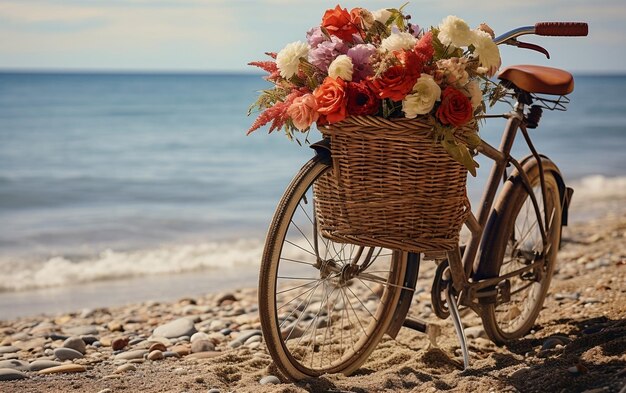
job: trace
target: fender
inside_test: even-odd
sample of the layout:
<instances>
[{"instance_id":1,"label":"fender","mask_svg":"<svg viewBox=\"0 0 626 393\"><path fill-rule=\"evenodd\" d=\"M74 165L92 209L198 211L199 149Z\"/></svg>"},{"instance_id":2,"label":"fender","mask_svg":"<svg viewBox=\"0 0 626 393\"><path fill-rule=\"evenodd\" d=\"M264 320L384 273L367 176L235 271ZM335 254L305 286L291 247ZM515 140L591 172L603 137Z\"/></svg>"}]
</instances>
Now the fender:
<instances>
[{"instance_id":1,"label":"fender","mask_svg":"<svg viewBox=\"0 0 626 393\"><path fill-rule=\"evenodd\" d=\"M418 277L420 261L420 254L414 253L408 253L407 260L407 264L405 276L402 282L403 289L402 290L391 322L386 333L390 336L395 339L400 329L404 323L410 307L415 290L416 282Z\"/></svg>"},{"instance_id":2,"label":"fender","mask_svg":"<svg viewBox=\"0 0 626 393\"><path fill-rule=\"evenodd\" d=\"M332 165L332 161L330 139L324 139L314 143L309 146L314 150L316 155L320 160L321 162L327 165Z\"/></svg>"},{"instance_id":3,"label":"fender","mask_svg":"<svg viewBox=\"0 0 626 393\"><path fill-rule=\"evenodd\" d=\"M546 155L540 155L542 165L544 170L552 173L556 179L559 191L562 208L562 215L561 226L567 225L568 219L568 210L571 199L574 190L566 186L562 174L556 165ZM474 264L474 273L472 277L476 281L487 278L495 277L498 273L493 271L494 267L484 260L485 257L481 245L480 255L476 260ZM493 228L498 219L498 212L495 205L494 205L487 222L481 241L482 245L490 244L493 240L491 239L495 234ZM534 156L530 155L519 162L525 172L530 176L538 175L539 166ZM517 169L514 169L508 177L501 191L502 194L508 188L512 187L514 183L521 180Z\"/></svg>"}]
</instances>

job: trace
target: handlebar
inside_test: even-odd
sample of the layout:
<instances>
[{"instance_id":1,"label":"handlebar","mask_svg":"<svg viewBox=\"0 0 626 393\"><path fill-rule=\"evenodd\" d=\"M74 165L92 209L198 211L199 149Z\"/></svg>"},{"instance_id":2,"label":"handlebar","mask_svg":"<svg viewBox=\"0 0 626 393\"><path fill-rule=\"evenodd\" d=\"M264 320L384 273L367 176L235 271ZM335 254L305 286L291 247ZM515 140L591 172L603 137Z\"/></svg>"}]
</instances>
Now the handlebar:
<instances>
[{"instance_id":1,"label":"handlebar","mask_svg":"<svg viewBox=\"0 0 626 393\"><path fill-rule=\"evenodd\" d=\"M520 27L505 33L493 39L496 44L510 43L506 41L515 42L515 38L522 35L533 34L544 36L588 36L588 24L583 22L540 22L532 26L528 26Z\"/></svg>"}]
</instances>

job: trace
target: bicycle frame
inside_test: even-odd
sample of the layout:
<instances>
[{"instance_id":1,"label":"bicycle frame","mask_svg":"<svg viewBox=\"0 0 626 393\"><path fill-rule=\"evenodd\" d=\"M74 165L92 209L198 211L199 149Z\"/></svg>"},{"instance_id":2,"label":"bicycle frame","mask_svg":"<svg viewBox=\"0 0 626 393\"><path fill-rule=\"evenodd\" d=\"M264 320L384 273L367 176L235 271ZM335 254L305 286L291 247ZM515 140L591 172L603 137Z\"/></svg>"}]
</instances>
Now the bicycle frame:
<instances>
[{"instance_id":1,"label":"bicycle frame","mask_svg":"<svg viewBox=\"0 0 626 393\"><path fill-rule=\"evenodd\" d=\"M471 211L465 224L470 231L470 238L462 256L460 248L447 252L447 256L453 287L460 296L460 304L473 308L481 306L474 301L482 297L492 297L498 294L498 289L483 291L490 287L494 287L509 276L513 276L532 269L543 263L543 257L536 259L526 267L506 275L492 278L472 277L480 261L480 256L485 245L484 236L488 228L488 219L491 213L499 186L500 181L504 178L506 168L512 164L518 171L523 183L529 194L537 217L544 248L547 244L546 227L550 225L548 216L542 217L537 200L529 180L521 164L510 155L511 150L517 134L518 129L521 129L527 143L540 168L540 183L543 201L546 193L541 158L535 149L528 135L524 122L524 114L525 104L519 99L511 112L501 115L486 115L485 118L503 117L508 119L498 150L482 140L477 152L494 161L478 210L477 218Z\"/></svg>"}]
</instances>

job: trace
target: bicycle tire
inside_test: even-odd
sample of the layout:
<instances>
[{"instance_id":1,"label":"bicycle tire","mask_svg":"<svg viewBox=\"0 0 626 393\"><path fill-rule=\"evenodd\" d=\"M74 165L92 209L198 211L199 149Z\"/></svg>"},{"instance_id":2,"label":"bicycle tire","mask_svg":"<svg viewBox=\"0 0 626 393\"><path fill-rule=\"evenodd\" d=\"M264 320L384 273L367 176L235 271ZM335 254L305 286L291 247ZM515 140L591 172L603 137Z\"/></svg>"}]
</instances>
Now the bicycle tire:
<instances>
[{"instance_id":1,"label":"bicycle tire","mask_svg":"<svg viewBox=\"0 0 626 393\"><path fill-rule=\"evenodd\" d=\"M539 171L535 163L534 170L528 171L528 176L537 200L542 217L547 206L552 224L546 228L547 245L542 270L534 270L513 277L509 280L511 297L507 303L485 305L481 316L486 334L495 343L501 345L523 336L531 330L541 309L549 287L556 260L561 234L561 220L562 212L559 187L557 178L553 172L544 170L546 190L546 199L544 203L541 191ZM521 268L524 263L530 263L528 256L530 252L544 254L540 232L535 211L528 193L519 175L508 181L501 197L495 207L496 218L490 230L491 235L484 248L486 254L480 262L495 267L493 277ZM519 232L520 238L516 237Z\"/></svg>"},{"instance_id":2,"label":"bicycle tire","mask_svg":"<svg viewBox=\"0 0 626 393\"><path fill-rule=\"evenodd\" d=\"M367 269L348 280L343 280L348 260L353 261L356 254L369 255L370 249L351 245L337 245L321 237L317 230L314 213L301 220L295 217L305 211L304 202L308 202L306 208L314 208L312 188L316 179L332 170L330 166L323 163L316 157L306 163L289 185L279 203L268 232L259 276L259 311L263 335L268 349L279 371L290 379L297 380L329 373L343 373L347 375L359 368L379 342L391 323L401 290L406 267L407 254L394 251L388 254L378 251L377 258ZM305 277L284 276L285 272L304 274L306 268L312 276L311 281L303 285L302 293L289 301L289 291L300 291L293 279ZM306 233L298 223L308 220L315 240L297 242L293 239ZM334 273L326 251L340 246L342 250L330 258L336 266ZM379 269L384 261L382 256L388 256L388 273L385 277ZM313 266L313 260L325 259L319 267ZM294 249L301 254L299 258L290 256ZM356 294L369 293L368 297L361 300ZM315 297L319 287L324 291L321 297ZM372 302L376 301L372 294L379 296L375 309ZM323 335L317 333L318 328L323 331ZM341 275L336 271L341 265ZM325 256L321 258L323 245ZM319 298L321 303L313 307ZM347 249L351 250L347 260ZM313 318L310 309L316 314Z\"/></svg>"}]
</instances>

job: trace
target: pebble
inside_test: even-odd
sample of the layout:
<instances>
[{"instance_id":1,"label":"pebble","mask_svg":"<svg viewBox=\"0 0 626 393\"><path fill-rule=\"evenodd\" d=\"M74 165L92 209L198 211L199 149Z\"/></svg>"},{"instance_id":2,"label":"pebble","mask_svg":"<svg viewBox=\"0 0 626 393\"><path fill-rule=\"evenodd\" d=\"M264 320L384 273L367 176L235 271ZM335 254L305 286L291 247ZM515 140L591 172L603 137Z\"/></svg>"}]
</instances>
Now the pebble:
<instances>
[{"instance_id":1,"label":"pebble","mask_svg":"<svg viewBox=\"0 0 626 393\"><path fill-rule=\"evenodd\" d=\"M155 361L164 359L164 355L162 351L158 350L153 350L155 351L151 351L148 355L148 360Z\"/></svg>"},{"instance_id":2,"label":"pebble","mask_svg":"<svg viewBox=\"0 0 626 393\"><path fill-rule=\"evenodd\" d=\"M13 369L19 371L28 371L29 369L29 364L26 362L21 360L13 359L11 360L4 360L0 361L0 369Z\"/></svg>"},{"instance_id":3,"label":"pebble","mask_svg":"<svg viewBox=\"0 0 626 393\"><path fill-rule=\"evenodd\" d=\"M258 341L250 344L246 344L247 347L253 350L258 349L262 344L262 343Z\"/></svg>"},{"instance_id":4,"label":"pebble","mask_svg":"<svg viewBox=\"0 0 626 393\"><path fill-rule=\"evenodd\" d=\"M92 345L96 342L98 342L98 337L93 335L85 335L80 337L86 345Z\"/></svg>"},{"instance_id":5,"label":"pebble","mask_svg":"<svg viewBox=\"0 0 626 393\"><path fill-rule=\"evenodd\" d=\"M138 359L142 359L144 355L148 353L148 350L143 349L139 349L137 350L133 350L126 352L121 353L116 355L115 358L117 360L125 360Z\"/></svg>"},{"instance_id":6,"label":"pebble","mask_svg":"<svg viewBox=\"0 0 626 393\"><path fill-rule=\"evenodd\" d=\"M8 381L22 379L28 378L26 377L28 376L20 371L10 368L0 368L0 381Z\"/></svg>"},{"instance_id":7,"label":"pebble","mask_svg":"<svg viewBox=\"0 0 626 393\"><path fill-rule=\"evenodd\" d=\"M244 331L239 334L229 345L234 348L240 346L252 337L257 336L261 336L263 331L259 330L250 330L248 331ZM239 344L235 346L230 345L236 342L240 343Z\"/></svg>"},{"instance_id":8,"label":"pebble","mask_svg":"<svg viewBox=\"0 0 626 393\"><path fill-rule=\"evenodd\" d=\"M563 336L553 336L548 338L544 341L542 345L541 350L546 350L555 348L558 345L563 345L563 346L568 344L572 341L568 338Z\"/></svg>"},{"instance_id":9,"label":"pebble","mask_svg":"<svg viewBox=\"0 0 626 393\"><path fill-rule=\"evenodd\" d=\"M84 366L77 364L63 364L63 365L47 368L38 372L40 374L45 374L66 373L83 372L87 370Z\"/></svg>"},{"instance_id":10,"label":"pebble","mask_svg":"<svg viewBox=\"0 0 626 393\"><path fill-rule=\"evenodd\" d=\"M187 371L185 369L181 368L177 368L173 370L174 373L178 375L186 375L187 373Z\"/></svg>"},{"instance_id":11,"label":"pebble","mask_svg":"<svg viewBox=\"0 0 626 393\"><path fill-rule=\"evenodd\" d=\"M115 373L120 374L118 373L123 373L131 371L136 371L137 367L133 364L128 363L120 366L115 370Z\"/></svg>"},{"instance_id":12,"label":"pebble","mask_svg":"<svg viewBox=\"0 0 626 393\"><path fill-rule=\"evenodd\" d=\"M228 328L225 328L220 330L220 333L225 336L229 336L232 332L232 330Z\"/></svg>"},{"instance_id":13,"label":"pebble","mask_svg":"<svg viewBox=\"0 0 626 393\"><path fill-rule=\"evenodd\" d=\"M191 343L191 352L194 353L202 352L213 351L215 350L215 346L211 341L205 340L196 340Z\"/></svg>"},{"instance_id":14,"label":"pebble","mask_svg":"<svg viewBox=\"0 0 626 393\"><path fill-rule=\"evenodd\" d=\"M208 340L209 338L209 337L206 333L202 332L198 332L194 334L193 334L190 339L190 342L193 343L197 340Z\"/></svg>"},{"instance_id":15,"label":"pebble","mask_svg":"<svg viewBox=\"0 0 626 393\"><path fill-rule=\"evenodd\" d=\"M62 364L59 362L46 359L38 359L29 364L29 370L32 371L40 371L49 368L59 366Z\"/></svg>"},{"instance_id":16,"label":"pebble","mask_svg":"<svg viewBox=\"0 0 626 393\"><path fill-rule=\"evenodd\" d=\"M0 346L0 354L4 354L13 353L19 351L19 348L18 348L14 346L10 345L8 346Z\"/></svg>"},{"instance_id":17,"label":"pebble","mask_svg":"<svg viewBox=\"0 0 626 393\"><path fill-rule=\"evenodd\" d=\"M84 341L79 337L74 336L67 339L63 342L63 347L66 348L72 349L84 355L86 352L86 345Z\"/></svg>"},{"instance_id":18,"label":"pebble","mask_svg":"<svg viewBox=\"0 0 626 393\"><path fill-rule=\"evenodd\" d=\"M139 337L129 341L128 345L133 346L143 342L146 341L145 338Z\"/></svg>"},{"instance_id":19,"label":"pebble","mask_svg":"<svg viewBox=\"0 0 626 393\"><path fill-rule=\"evenodd\" d=\"M47 337L54 341L65 340L68 338L69 338L69 336L63 335L56 333L52 333Z\"/></svg>"},{"instance_id":20,"label":"pebble","mask_svg":"<svg viewBox=\"0 0 626 393\"><path fill-rule=\"evenodd\" d=\"M467 338L476 338L483 337L485 334L484 329L480 326L475 326L464 329L464 331Z\"/></svg>"},{"instance_id":21,"label":"pebble","mask_svg":"<svg viewBox=\"0 0 626 393\"><path fill-rule=\"evenodd\" d=\"M220 393L220 390L215 388L213 388L207 391L209 392L206 393Z\"/></svg>"},{"instance_id":22,"label":"pebble","mask_svg":"<svg viewBox=\"0 0 626 393\"><path fill-rule=\"evenodd\" d=\"M580 298L581 294L580 292L575 292L571 293L556 293L554 296L555 300L577 300Z\"/></svg>"},{"instance_id":23,"label":"pebble","mask_svg":"<svg viewBox=\"0 0 626 393\"><path fill-rule=\"evenodd\" d=\"M107 324L107 329L111 332L122 332L124 331L124 327L122 323L118 321L112 321Z\"/></svg>"},{"instance_id":24,"label":"pebble","mask_svg":"<svg viewBox=\"0 0 626 393\"><path fill-rule=\"evenodd\" d=\"M261 385L270 384L279 384L281 383L280 379L275 376L271 375L270 375L263 378L259 381Z\"/></svg>"},{"instance_id":25,"label":"pebble","mask_svg":"<svg viewBox=\"0 0 626 393\"><path fill-rule=\"evenodd\" d=\"M122 349L126 347L129 343L129 338L127 337L121 337L115 339L111 342L111 346L114 352Z\"/></svg>"},{"instance_id":26,"label":"pebble","mask_svg":"<svg viewBox=\"0 0 626 393\"><path fill-rule=\"evenodd\" d=\"M83 326L64 328L65 332L75 336L92 335L98 335L98 326L89 325L87 326Z\"/></svg>"},{"instance_id":27,"label":"pebble","mask_svg":"<svg viewBox=\"0 0 626 393\"><path fill-rule=\"evenodd\" d=\"M167 338L177 338L183 336L190 336L197 332L196 331L193 321L187 318L181 318L157 327L153 332L153 336L159 336Z\"/></svg>"},{"instance_id":28,"label":"pebble","mask_svg":"<svg viewBox=\"0 0 626 393\"><path fill-rule=\"evenodd\" d=\"M584 374L588 372L588 371L587 367L586 367L580 363L577 363L577 364L569 368L566 370L572 374Z\"/></svg>"},{"instance_id":29,"label":"pebble","mask_svg":"<svg viewBox=\"0 0 626 393\"><path fill-rule=\"evenodd\" d=\"M221 306L225 304L229 304L237 301L237 298L231 293L225 293L217 299L217 302L216 302L218 306Z\"/></svg>"},{"instance_id":30,"label":"pebble","mask_svg":"<svg viewBox=\"0 0 626 393\"><path fill-rule=\"evenodd\" d=\"M185 356L190 354L190 350L189 346L185 345L177 345L173 347L172 346L171 351L178 353L181 356Z\"/></svg>"},{"instance_id":31,"label":"pebble","mask_svg":"<svg viewBox=\"0 0 626 393\"><path fill-rule=\"evenodd\" d=\"M111 393L113 392L110 388L106 388L104 389L99 391L98 393Z\"/></svg>"},{"instance_id":32,"label":"pebble","mask_svg":"<svg viewBox=\"0 0 626 393\"><path fill-rule=\"evenodd\" d=\"M170 351L164 351L163 354L165 358L176 357L176 358L180 358L182 356L176 352Z\"/></svg>"},{"instance_id":33,"label":"pebble","mask_svg":"<svg viewBox=\"0 0 626 393\"><path fill-rule=\"evenodd\" d=\"M149 347L149 352L151 352L157 350L161 351L162 352L166 352L167 350L166 346L162 343L158 342L153 344Z\"/></svg>"},{"instance_id":34,"label":"pebble","mask_svg":"<svg viewBox=\"0 0 626 393\"><path fill-rule=\"evenodd\" d=\"M69 348L59 347L61 348L56 348L53 352L55 357L62 361L75 359L82 358L84 355L80 352L76 350Z\"/></svg>"}]
</instances>

